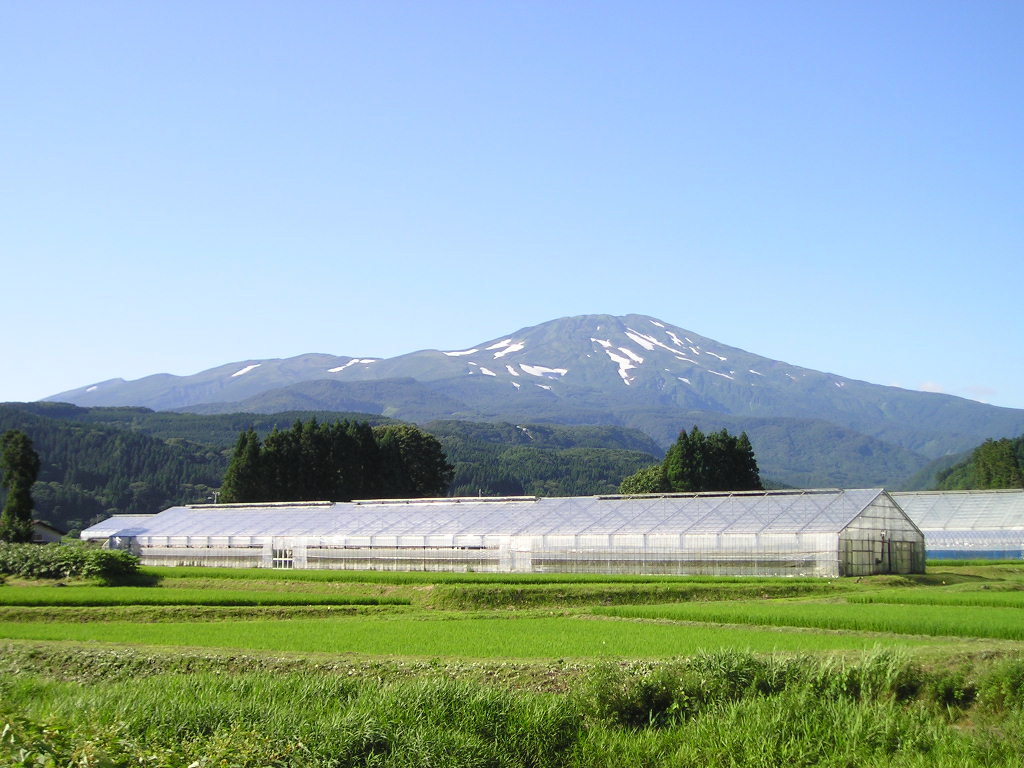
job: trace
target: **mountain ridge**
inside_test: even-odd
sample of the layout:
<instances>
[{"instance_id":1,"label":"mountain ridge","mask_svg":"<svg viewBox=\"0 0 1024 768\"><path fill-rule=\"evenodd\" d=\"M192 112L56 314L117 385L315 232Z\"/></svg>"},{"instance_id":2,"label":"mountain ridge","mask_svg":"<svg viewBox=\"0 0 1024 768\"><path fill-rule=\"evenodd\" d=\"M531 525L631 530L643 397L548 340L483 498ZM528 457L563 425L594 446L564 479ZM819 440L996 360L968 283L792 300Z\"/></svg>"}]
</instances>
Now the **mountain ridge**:
<instances>
[{"instance_id":1,"label":"mountain ridge","mask_svg":"<svg viewBox=\"0 0 1024 768\"><path fill-rule=\"evenodd\" d=\"M724 425L737 432L748 424L758 457L774 455L767 466L784 482L813 478L878 481L882 455L892 464L891 478L911 475L932 460L967 449L989 437L1013 436L1024 432L1024 410L1000 408L948 395L899 389L813 370L751 353L646 315L577 315L526 327L461 350L420 350L391 358L349 357L314 353L290 358L237 361L184 377L159 374L130 382L113 379L48 397L82 406L125 405L203 413L327 410L362 411L417 422L442 419L575 424L606 424L639 429L667 447L683 427ZM828 455L813 457L815 469L791 466L815 440L818 453L864 453L863 471L827 472ZM796 452L785 450L786 441L806 447Z\"/></svg>"}]
</instances>

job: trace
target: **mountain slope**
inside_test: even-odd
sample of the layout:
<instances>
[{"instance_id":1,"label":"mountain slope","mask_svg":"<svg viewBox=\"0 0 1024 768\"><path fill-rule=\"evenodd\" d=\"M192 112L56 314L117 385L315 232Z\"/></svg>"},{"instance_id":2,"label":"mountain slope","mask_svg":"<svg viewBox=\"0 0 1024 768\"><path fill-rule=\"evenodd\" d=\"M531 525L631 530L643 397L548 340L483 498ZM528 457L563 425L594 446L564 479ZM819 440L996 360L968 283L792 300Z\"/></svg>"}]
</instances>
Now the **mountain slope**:
<instances>
[{"instance_id":1,"label":"mountain slope","mask_svg":"<svg viewBox=\"0 0 1024 768\"><path fill-rule=\"evenodd\" d=\"M113 380L50 397L82 405L113 404L214 413L295 410L359 410L419 422L440 419L613 425L641 429L665 448L683 428L728 426L732 431L747 430L766 472L792 485L835 478L873 486L880 477L890 486L922 468L929 460L970 448L987 438L1024 433L1024 411L995 407L950 396L876 385L768 359L643 315L586 315L531 326L459 351L423 350L388 359L308 355L282 360L243 361L187 377L155 376L132 382Z\"/></svg>"}]
</instances>

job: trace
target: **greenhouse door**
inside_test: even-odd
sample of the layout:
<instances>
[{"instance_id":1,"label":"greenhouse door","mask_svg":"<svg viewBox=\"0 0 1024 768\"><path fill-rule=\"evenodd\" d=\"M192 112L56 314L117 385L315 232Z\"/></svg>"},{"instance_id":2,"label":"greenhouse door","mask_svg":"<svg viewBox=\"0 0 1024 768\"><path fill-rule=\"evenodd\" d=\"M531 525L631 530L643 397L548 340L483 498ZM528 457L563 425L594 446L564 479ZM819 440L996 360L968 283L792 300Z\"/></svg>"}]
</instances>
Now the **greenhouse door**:
<instances>
[{"instance_id":1,"label":"greenhouse door","mask_svg":"<svg viewBox=\"0 0 1024 768\"><path fill-rule=\"evenodd\" d=\"M278 539L274 539L272 545L272 552L271 567L274 569L293 569L294 559L293 551L288 542Z\"/></svg>"}]
</instances>

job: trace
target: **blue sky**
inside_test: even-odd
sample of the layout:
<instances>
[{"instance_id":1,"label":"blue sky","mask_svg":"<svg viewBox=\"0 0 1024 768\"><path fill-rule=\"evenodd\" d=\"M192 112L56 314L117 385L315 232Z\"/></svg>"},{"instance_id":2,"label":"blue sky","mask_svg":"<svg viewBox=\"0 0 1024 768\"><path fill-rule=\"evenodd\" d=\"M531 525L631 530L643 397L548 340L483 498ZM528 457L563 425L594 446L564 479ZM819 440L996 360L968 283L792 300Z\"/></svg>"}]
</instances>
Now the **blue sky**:
<instances>
[{"instance_id":1,"label":"blue sky","mask_svg":"<svg viewBox=\"0 0 1024 768\"><path fill-rule=\"evenodd\" d=\"M424 348L458 349L560 316L641 312L756 354L875 383L936 390L1024 409L1024 311L1024 4L1011 2L446 2L9 2L0 3L0 294L7 330L0 355L0 400L32 400L108 378L191 373L222 363L313 352L387 357Z\"/></svg>"}]
</instances>

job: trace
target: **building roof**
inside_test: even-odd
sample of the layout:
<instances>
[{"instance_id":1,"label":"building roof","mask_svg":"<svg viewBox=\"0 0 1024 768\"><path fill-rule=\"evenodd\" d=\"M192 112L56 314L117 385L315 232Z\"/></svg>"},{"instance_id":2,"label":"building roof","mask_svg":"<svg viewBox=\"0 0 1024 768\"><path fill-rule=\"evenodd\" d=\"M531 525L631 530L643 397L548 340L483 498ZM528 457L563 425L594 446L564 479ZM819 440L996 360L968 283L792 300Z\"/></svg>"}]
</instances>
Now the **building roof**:
<instances>
[{"instance_id":1,"label":"building roof","mask_svg":"<svg viewBox=\"0 0 1024 768\"><path fill-rule=\"evenodd\" d=\"M122 515L118 514L106 519L82 531L79 537L84 540L99 539L105 539L116 536L124 537L137 535L151 519L155 518L156 514L140 515Z\"/></svg>"},{"instance_id":2,"label":"building roof","mask_svg":"<svg viewBox=\"0 0 1024 768\"><path fill-rule=\"evenodd\" d=\"M937 530L978 531L1009 530L1024 530L1024 489L1003 490L938 491L922 492L895 492L890 494L922 531Z\"/></svg>"},{"instance_id":3,"label":"building roof","mask_svg":"<svg viewBox=\"0 0 1024 768\"><path fill-rule=\"evenodd\" d=\"M66 535L68 531L64 531L44 521L38 520L32 520L32 526L35 527L44 528L60 536Z\"/></svg>"},{"instance_id":4,"label":"building roof","mask_svg":"<svg viewBox=\"0 0 1024 768\"><path fill-rule=\"evenodd\" d=\"M353 501L344 503L310 502L287 504L208 505L172 507L154 516L116 516L82 532L82 538L103 538L111 536L270 536L293 537L479 535L531 536L540 535L803 533L840 532L880 496L888 497L883 489L819 490L551 498L524 497Z\"/></svg>"}]
</instances>

